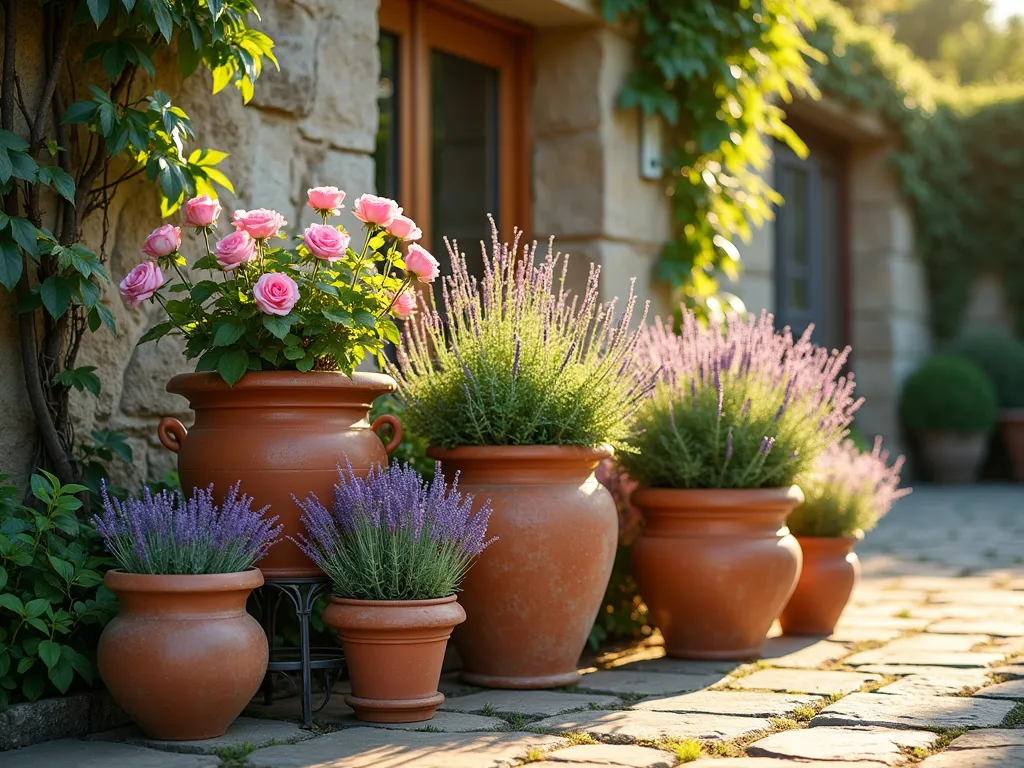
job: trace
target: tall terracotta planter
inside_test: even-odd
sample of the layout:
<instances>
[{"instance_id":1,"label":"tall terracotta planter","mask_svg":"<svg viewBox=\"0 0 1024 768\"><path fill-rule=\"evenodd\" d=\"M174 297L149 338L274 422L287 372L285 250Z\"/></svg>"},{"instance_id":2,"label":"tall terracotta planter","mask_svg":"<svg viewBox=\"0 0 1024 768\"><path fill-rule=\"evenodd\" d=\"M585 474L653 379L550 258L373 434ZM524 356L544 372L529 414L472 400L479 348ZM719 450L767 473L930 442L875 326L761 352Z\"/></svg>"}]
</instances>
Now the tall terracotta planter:
<instances>
[{"instance_id":1,"label":"tall terracotta planter","mask_svg":"<svg viewBox=\"0 0 1024 768\"><path fill-rule=\"evenodd\" d=\"M856 537L797 537L803 556L803 564L797 587L779 618L784 633L794 635L827 636L832 634L859 578L860 572L859 559L852 549L860 539Z\"/></svg>"},{"instance_id":2,"label":"tall terracotta planter","mask_svg":"<svg viewBox=\"0 0 1024 768\"><path fill-rule=\"evenodd\" d=\"M633 573L652 620L664 636L667 655L679 658L745 660L759 658L765 635L794 590L800 572L801 550L785 525L786 516L804 499L799 487L749 490L697 490L637 489L631 499L643 512L645 528L634 545L632 559Z\"/></svg>"},{"instance_id":3,"label":"tall terracotta planter","mask_svg":"<svg viewBox=\"0 0 1024 768\"><path fill-rule=\"evenodd\" d=\"M368 412L376 397L395 391L396 383L388 375L356 372L351 379L339 373L249 372L231 388L215 373L182 374L171 379L166 390L187 397L196 416L194 426L188 430L176 419L166 416L159 424L158 435L163 446L178 454L179 477L184 488L215 486L219 492L240 480L242 491L254 497L254 509L270 504L269 514L278 516L284 527L283 537L292 537L302 532L301 513L292 497L304 498L311 492L329 503L340 466L350 462L357 475L366 475L375 464L387 465L389 452L397 446L403 433L396 417L384 414L369 425ZM321 572L288 538L283 538L258 565L268 578L322 576ZM395 432L386 449L373 430L388 423Z\"/></svg>"},{"instance_id":4,"label":"tall terracotta planter","mask_svg":"<svg viewBox=\"0 0 1024 768\"><path fill-rule=\"evenodd\" d=\"M437 690L446 648L453 627L466 619L466 614L453 595L442 599L403 601L374 601L346 599L332 596L322 615L325 623L337 629L344 649L353 692L344 698L360 720L369 722L398 723L429 720L445 697Z\"/></svg>"},{"instance_id":5,"label":"tall terracotta planter","mask_svg":"<svg viewBox=\"0 0 1024 768\"><path fill-rule=\"evenodd\" d=\"M103 630L97 649L99 674L116 702L149 737L167 740L190 740L220 737L254 696L264 678L268 660L268 643L261 625L246 612L246 601L252 590L264 584L262 573L255 568L239 573L191 575L131 574L116 570L107 573L103 583L120 598L120 611Z\"/></svg>"},{"instance_id":6,"label":"tall terracotta planter","mask_svg":"<svg viewBox=\"0 0 1024 768\"><path fill-rule=\"evenodd\" d=\"M459 489L474 496L475 509L489 498L493 509L487 533L499 538L467 573L459 599L467 612L467 621L455 629L453 637L463 664L462 680L470 684L499 688L535 689L571 685L578 681L577 663L601 604L614 560L617 537L617 513L612 497L593 475L598 463L612 454L611 449L566 446L431 448L429 455L440 460L448 477L460 472Z\"/></svg>"},{"instance_id":7,"label":"tall terracotta planter","mask_svg":"<svg viewBox=\"0 0 1024 768\"><path fill-rule=\"evenodd\" d=\"M1013 476L1017 482L1024 482L1024 409L1007 409L1000 412L999 421L1003 439L1007 452L1010 457Z\"/></svg>"}]
</instances>

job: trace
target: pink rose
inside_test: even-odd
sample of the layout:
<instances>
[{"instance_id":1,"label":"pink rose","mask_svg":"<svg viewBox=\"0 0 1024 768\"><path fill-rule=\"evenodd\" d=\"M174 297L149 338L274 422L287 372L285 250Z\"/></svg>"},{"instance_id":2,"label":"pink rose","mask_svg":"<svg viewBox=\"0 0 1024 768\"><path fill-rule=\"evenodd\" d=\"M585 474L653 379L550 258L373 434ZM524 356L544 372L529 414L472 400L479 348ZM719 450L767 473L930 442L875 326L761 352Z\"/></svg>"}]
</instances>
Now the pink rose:
<instances>
[{"instance_id":1,"label":"pink rose","mask_svg":"<svg viewBox=\"0 0 1024 768\"><path fill-rule=\"evenodd\" d=\"M218 200L202 195L188 200L185 205L184 226L199 228L207 228L214 224L222 213L222 208Z\"/></svg>"},{"instance_id":2,"label":"pink rose","mask_svg":"<svg viewBox=\"0 0 1024 768\"><path fill-rule=\"evenodd\" d=\"M346 233L338 230L332 226L321 224L313 224L305 230L303 237L305 244L316 257L331 262L336 261L344 255L350 241L350 236Z\"/></svg>"},{"instance_id":3,"label":"pink rose","mask_svg":"<svg viewBox=\"0 0 1024 768\"><path fill-rule=\"evenodd\" d=\"M414 241L422 238L422 232L412 219L403 215L396 215L391 224L387 226L386 230L388 234L403 241Z\"/></svg>"},{"instance_id":4,"label":"pink rose","mask_svg":"<svg viewBox=\"0 0 1024 768\"><path fill-rule=\"evenodd\" d=\"M413 314L416 310L416 299L414 291L404 291L395 301L392 307L394 314L400 318L406 318Z\"/></svg>"},{"instance_id":5,"label":"pink rose","mask_svg":"<svg viewBox=\"0 0 1024 768\"><path fill-rule=\"evenodd\" d=\"M409 275L414 276L422 283L431 283L439 275L439 262L425 249L417 244L412 244L408 246L405 262L406 271Z\"/></svg>"},{"instance_id":6,"label":"pink rose","mask_svg":"<svg viewBox=\"0 0 1024 768\"><path fill-rule=\"evenodd\" d=\"M325 186L312 188L307 190L308 200L309 207L322 214L337 215L340 211L346 193L334 186Z\"/></svg>"},{"instance_id":7,"label":"pink rose","mask_svg":"<svg viewBox=\"0 0 1024 768\"><path fill-rule=\"evenodd\" d=\"M147 261L139 264L131 270L127 276L122 280L119 286L120 293L126 306L133 309L139 306L141 302L152 297L155 293L164 283L164 278L160 269L155 263Z\"/></svg>"},{"instance_id":8,"label":"pink rose","mask_svg":"<svg viewBox=\"0 0 1024 768\"><path fill-rule=\"evenodd\" d=\"M254 301L263 313L283 316L288 314L298 301L300 296L298 286L294 280L287 275L279 273L265 273L257 281L253 289Z\"/></svg>"},{"instance_id":9,"label":"pink rose","mask_svg":"<svg viewBox=\"0 0 1024 768\"><path fill-rule=\"evenodd\" d=\"M394 200L369 194L365 194L356 199L353 206L353 215L362 222L388 228L396 216L402 214L402 209Z\"/></svg>"},{"instance_id":10,"label":"pink rose","mask_svg":"<svg viewBox=\"0 0 1024 768\"><path fill-rule=\"evenodd\" d=\"M256 239L263 240L276 236L282 227L287 226L287 222L281 214L275 211L266 209L257 209L250 211L240 210L233 212L232 221L236 230L243 230Z\"/></svg>"},{"instance_id":11,"label":"pink rose","mask_svg":"<svg viewBox=\"0 0 1024 768\"><path fill-rule=\"evenodd\" d=\"M214 246L214 251L217 262L225 271L230 271L253 260L255 256L255 242L246 231L238 230L227 235Z\"/></svg>"},{"instance_id":12,"label":"pink rose","mask_svg":"<svg viewBox=\"0 0 1024 768\"><path fill-rule=\"evenodd\" d=\"M181 243L181 228L166 224L155 230L147 237L141 251L153 260L168 256L177 251Z\"/></svg>"}]
</instances>

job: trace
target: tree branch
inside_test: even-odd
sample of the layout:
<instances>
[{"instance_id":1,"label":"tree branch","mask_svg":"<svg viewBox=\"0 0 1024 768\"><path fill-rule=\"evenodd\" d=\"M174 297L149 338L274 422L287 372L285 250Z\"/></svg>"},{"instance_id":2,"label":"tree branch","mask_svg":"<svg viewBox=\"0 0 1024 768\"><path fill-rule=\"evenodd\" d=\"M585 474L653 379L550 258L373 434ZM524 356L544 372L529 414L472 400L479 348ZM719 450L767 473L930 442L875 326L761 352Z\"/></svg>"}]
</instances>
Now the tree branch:
<instances>
[{"instance_id":1,"label":"tree branch","mask_svg":"<svg viewBox=\"0 0 1024 768\"><path fill-rule=\"evenodd\" d=\"M2 69L2 89L0 89L0 125L4 130L13 131L14 125L14 111L16 36L17 16L16 11L17 7L16 0L3 0L2 6L4 11L5 27L5 45Z\"/></svg>"},{"instance_id":2,"label":"tree branch","mask_svg":"<svg viewBox=\"0 0 1024 768\"><path fill-rule=\"evenodd\" d=\"M31 125L30 140L33 154L41 144L46 111L57 85L70 37L72 13L61 14L56 10L53 12L61 17L56 35L55 46L49 55L50 68L47 79L40 97L34 121Z\"/></svg>"}]
</instances>

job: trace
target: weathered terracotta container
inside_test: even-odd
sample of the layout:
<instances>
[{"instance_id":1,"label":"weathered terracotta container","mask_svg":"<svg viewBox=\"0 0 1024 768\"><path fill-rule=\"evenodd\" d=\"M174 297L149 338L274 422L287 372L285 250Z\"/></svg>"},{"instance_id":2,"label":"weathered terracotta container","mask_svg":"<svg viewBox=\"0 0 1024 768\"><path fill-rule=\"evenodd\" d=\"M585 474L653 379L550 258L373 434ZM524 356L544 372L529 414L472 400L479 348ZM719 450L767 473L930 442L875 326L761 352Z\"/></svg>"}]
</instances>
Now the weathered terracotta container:
<instances>
[{"instance_id":1,"label":"weathered terracotta container","mask_svg":"<svg viewBox=\"0 0 1024 768\"><path fill-rule=\"evenodd\" d=\"M800 572L801 550L785 525L786 516L804 499L799 487L749 490L701 490L637 489L631 499L642 511L646 527L633 546L632 570L653 622L663 634L667 655L678 658L747 660L759 658L766 634L792 594Z\"/></svg>"},{"instance_id":2,"label":"weathered terracotta container","mask_svg":"<svg viewBox=\"0 0 1024 768\"><path fill-rule=\"evenodd\" d=\"M466 620L466 614L453 595L442 599L403 601L366 601L332 597L323 614L324 622L337 630L344 650L353 692L344 699L359 719L367 722L400 723L429 720L445 697L437 690L446 648L453 627Z\"/></svg>"},{"instance_id":3,"label":"weathered terracotta container","mask_svg":"<svg viewBox=\"0 0 1024 768\"><path fill-rule=\"evenodd\" d=\"M171 379L166 390L187 397L196 416L194 426L187 430L177 419L166 417L159 424L158 435L163 446L178 454L179 477L183 488L214 486L220 494L239 480L243 492L254 497L254 509L270 504L269 514L279 516L284 538L303 532L301 513L291 496L303 499L311 492L328 503L338 476L338 467L350 462L357 475L365 476L374 465L389 463L387 454L397 446L403 434L397 417L384 414L369 425L368 412L376 397L395 391L396 383L388 375L356 372L352 378L329 372L249 372L230 389L216 373L182 374ZM258 565L268 578L322 576L320 569L287 538L282 539ZM374 431L386 423L393 427L393 436L386 449Z\"/></svg>"},{"instance_id":4,"label":"weathered terracotta container","mask_svg":"<svg viewBox=\"0 0 1024 768\"><path fill-rule=\"evenodd\" d=\"M97 649L99 674L114 699L148 737L166 740L191 740L221 737L255 694L266 674L269 646L262 626L246 612L246 601L251 591L264 583L260 570L253 568L243 572L226 574L174 575L131 574L116 570L107 573L103 583L120 598L120 611L103 630Z\"/></svg>"},{"instance_id":5,"label":"weathered terracotta container","mask_svg":"<svg viewBox=\"0 0 1024 768\"><path fill-rule=\"evenodd\" d=\"M780 623L785 634L796 635L827 636L832 634L859 578L860 572L859 559L852 549L860 539L856 537L796 537L803 554L803 563L800 577L794 593L780 616Z\"/></svg>"},{"instance_id":6,"label":"weathered terracotta container","mask_svg":"<svg viewBox=\"0 0 1024 768\"><path fill-rule=\"evenodd\" d=\"M492 511L487 533L498 538L468 571L459 598L467 613L468 620L457 628L452 636L463 664L462 679L469 684L499 688L534 689L571 685L579 681L578 661L601 604L614 560L617 538L617 513L612 496L593 476L598 463L612 454L611 447L543 446L478 447L447 449L431 448L428 455L440 460L448 478L460 471L459 488L475 497L474 509L490 498Z\"/></svg>"},{"instance_id":7,"label":"weathered terracotta container","mask_svg":"<svg viewBox=\"0 0 1024 768\"><path fill-rule=\"evenodd\" d=\"M965 434L941 431L925 431L920 434L918 441L920 453L933 482L944 484L964 484L976 482L986 455L989 441L989 432L980 432Z\"/></svg>"},{"instance_id":8,"label":"weathered terracotta container","mask_svg":"<svg viewBox=\"0 0 1024 768\"><path fill-rule=\"evenodd\" d=\"M1000 411L999 420L1003 440L1010 458L1013 476L1017 482L1024 482L1024 409L1008 409Z\"/></svg>"}]
</instances>

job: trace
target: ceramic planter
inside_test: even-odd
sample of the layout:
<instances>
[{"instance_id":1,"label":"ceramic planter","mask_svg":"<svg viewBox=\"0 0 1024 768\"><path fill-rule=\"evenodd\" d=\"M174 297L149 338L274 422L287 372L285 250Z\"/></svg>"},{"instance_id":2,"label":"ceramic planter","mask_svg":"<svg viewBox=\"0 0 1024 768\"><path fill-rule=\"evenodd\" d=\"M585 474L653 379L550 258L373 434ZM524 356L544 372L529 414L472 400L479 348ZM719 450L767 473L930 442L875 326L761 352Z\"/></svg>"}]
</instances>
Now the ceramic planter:
<instances>
[{"instance_id":1,"label":"ceramic planter","mask_svg":"<svg viewBox=\"0 0 1024 768\"><path fill-rule=\"evenodd\" d=\"M860 539L856 537L797 537L803 556L803 564L797 587L779 618L784 634L796 635L827 636L832 634L859 578L860 572L859 559L852 549Z\"/></svg>"},{"instance_id":2,"label":"ceramic planter","mask_svg":"<svg viewBox=\"0 0 1024 768\"><path fill-rule=\"evenodd\" d=\"M667 655L678 658L746 660L759 658L765 635L794 590L800 570L801 550L785 525L786 516L804 499L799 487L749 490L694 490L638 489L631 497L644 516L645 528L634 545L632 559L633 573L652 620L664 636Z\"/></svg>"},{"instance_id":3,"label":"ceramic planter","mask_svg":"<svg viewBox=\"0 0 1024 768\"><path fill-rule=\"evenodd\" d=\"M1009 409L1001 411L999 419L1003 441L1010 458L1013 477L1018 482L1024 482L1024 409Z\"/></svg>"},{"instance_id":4,"label":"ceramic planter","mask_svg":"<svg viewBox=\"0 0 1024 768\"><path fill-rule=\"evenodd\" d=\"M338 631L344 651L353 692L344 698L359 719L367 722L402 723L429 720L445 697L437 690L446 648L453 627L466 620L466 614L453 595L442 599L403 601L366 601L332 597L323 614L324 622Z\"/></svg>"},{"instance_id":5,"label":"ceramic planter","mask_svg":"<svg viewBox=\"0 0 1024 768\"><path fill-rule=\"evenodd\" d=\"M384 374L356 373L350 378L338 373L261 372L247 374L230 389L216 373L186 374L172 378L166 390L187 397L196 416L194 426L187 430L177 419L166 417L159 424L158 435L162 444L178 455L179 477L184 488L215 486L219 493L240 480L242 491L254 497L254 510L269 504L269 514L278 516L284 528L281 540L258 565L268 578L323 576L320 570L288 538L302 532L301 512L291 496L303 499L311 492L329 501L341 467L350 462L357 475L366 475L375 464L388 465L388 454L401 440L401 427L395 416L383 415L369 425L367 412L376 398L397 389L394 380ZM387 450L373 430L387 423L395 430Z\"/></svg>"},{"instance_id":6,"label":"ceramic planter","mask_svg":"<svg viewBox=\"0 0 1024 768\"><path fill-rule=\"evenodd\" d=\"M196 740L221 736L254 696L264 678L268 660L268 643L261 625L246 612L246 601L252 590L264 584L263 574L255 568L239 573L191 575L131 574L116 570L107 573L103 583L120 598L120 611L102 631L97 650L99 674L116 702L149 737L166 740Z\"/></svg>"},{"instance_id":7,"label":"ceramic planter","mask_svg":"<svg viewBox=\"0 0 1024 768\"><path fill-rule=\"evenodd\" d=\"M987 432L978 432L966 434L941 431L925 431L920 434L918 441L919 450L932 481L944 484L963 484L976 482L986 454L989 436Z\"/></svg>"},{"instance_id":8,"label":"ceramic planter","mask_svg":"<svg viewBox=\"0 0 1024 768\"><path fill-rule=\"evenodd\" d=\"M459 598L466 610L468 621L456 628L453 638L463 664L462 679L469 684L499 688L535 689L571 685L579 681L577 663L601 604L614 560L617 540L617 512L612 496L593 476L598 463L611 455L611 449L558 446L480 447L429 450L429 455L440 460L449 479L459 472L459 489L474 496L476 508L489 498L493 509L487 533L499 538L468 571Z\"/></svg>"}]
</instances>

